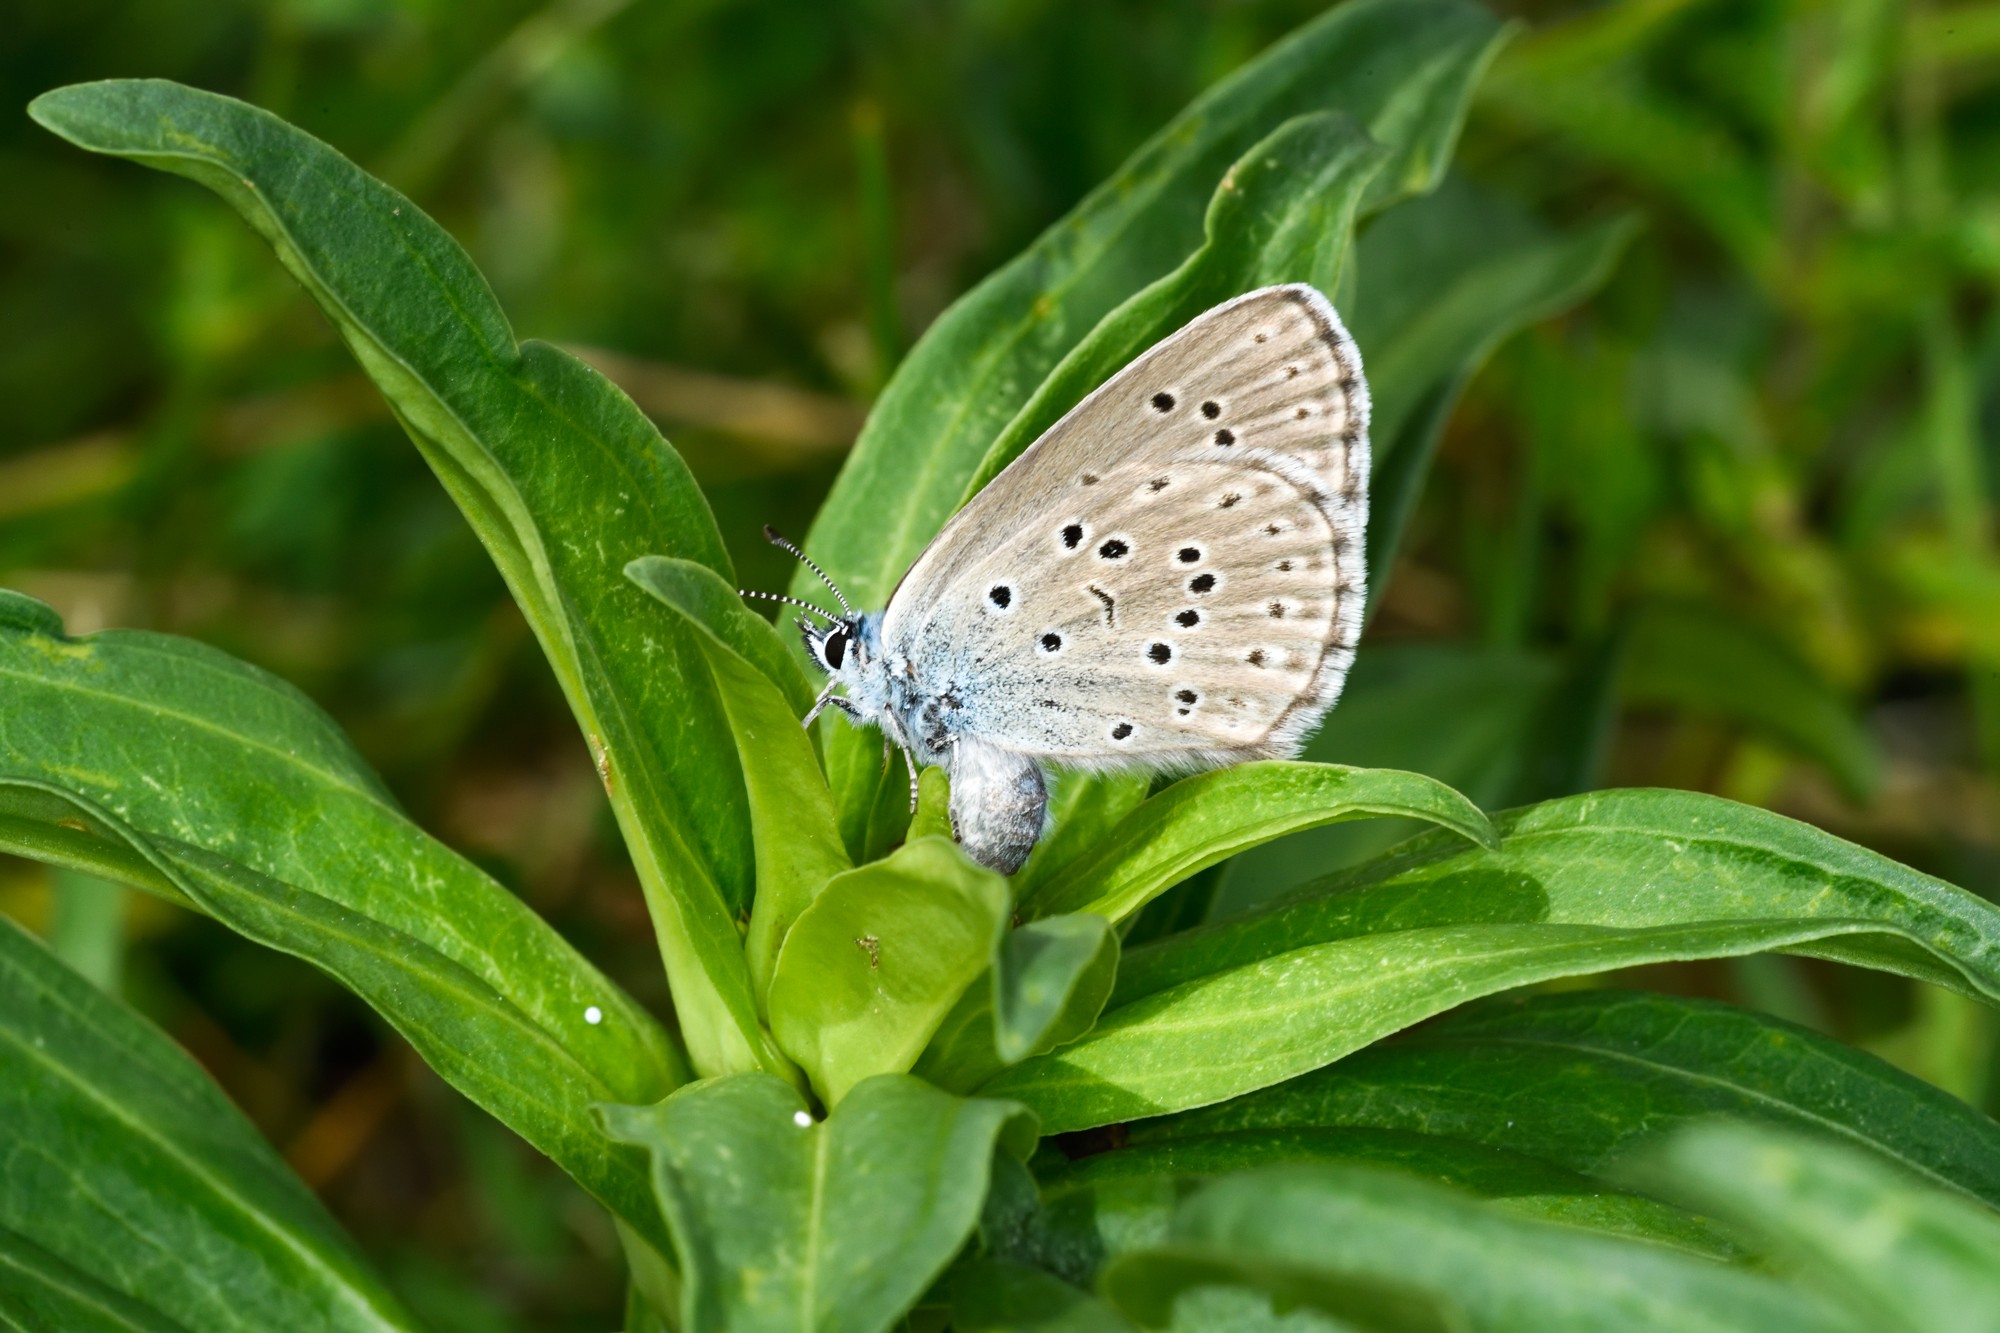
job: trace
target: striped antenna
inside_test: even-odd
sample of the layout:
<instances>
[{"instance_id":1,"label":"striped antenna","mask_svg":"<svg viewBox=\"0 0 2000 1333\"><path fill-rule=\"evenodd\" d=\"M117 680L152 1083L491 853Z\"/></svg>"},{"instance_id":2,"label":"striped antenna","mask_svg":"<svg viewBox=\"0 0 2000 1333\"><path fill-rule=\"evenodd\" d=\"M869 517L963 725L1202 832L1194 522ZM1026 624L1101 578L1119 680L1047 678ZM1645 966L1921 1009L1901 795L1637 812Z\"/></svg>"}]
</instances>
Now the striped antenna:
<instances>
[{"instance_id":1,"label":"striped antenna","mask_svg":"<svg viewBox=\"0 0 2000 1333\"><path fill-rule=\"evenodd\" d=\"M779 602L795 606L822 617L831 624L838 623L838 618L818 607L801 599L785 595L752 590L738 590L740 596Z\"/></svg>"},{"instance_id":2,"label":"striped antenna","mask_svg":"<svg viewBox=\"0 0 2000 1333\"><path fill-rule=\"evenodd\" d=\"M764 536L768 542L787 551L813 571L831 591L851 618L854 614L853 609L839 589L825 572L800 549L767 524L764 528Z\"/></svg>"}]
</instances>

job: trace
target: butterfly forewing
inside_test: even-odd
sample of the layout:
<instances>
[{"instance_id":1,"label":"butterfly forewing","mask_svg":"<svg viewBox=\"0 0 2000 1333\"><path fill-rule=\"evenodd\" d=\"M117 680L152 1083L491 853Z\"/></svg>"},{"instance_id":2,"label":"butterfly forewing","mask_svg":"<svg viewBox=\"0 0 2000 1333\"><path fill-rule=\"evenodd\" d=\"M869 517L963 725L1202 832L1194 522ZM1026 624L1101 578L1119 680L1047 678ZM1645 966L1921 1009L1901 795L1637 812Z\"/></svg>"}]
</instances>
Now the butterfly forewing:
<instances>
[{"instance_id":1,"label":"butterfly forewing","mask_svg":"<svg viewBox=\"0 0 2000 1333\"><path fill-rule=\"evenodd\" d=\"M1360 623L1368 455L1366 391L1358 355L1324 299L1307 287L1268 288L1210 311L1133 362L1050 430L955 517L905 578L884 619L884 643L957 713L960 728L1009 749L1073 764L1195 765L1290 752L1339 693Z\"/></svg>"}]
</instances>

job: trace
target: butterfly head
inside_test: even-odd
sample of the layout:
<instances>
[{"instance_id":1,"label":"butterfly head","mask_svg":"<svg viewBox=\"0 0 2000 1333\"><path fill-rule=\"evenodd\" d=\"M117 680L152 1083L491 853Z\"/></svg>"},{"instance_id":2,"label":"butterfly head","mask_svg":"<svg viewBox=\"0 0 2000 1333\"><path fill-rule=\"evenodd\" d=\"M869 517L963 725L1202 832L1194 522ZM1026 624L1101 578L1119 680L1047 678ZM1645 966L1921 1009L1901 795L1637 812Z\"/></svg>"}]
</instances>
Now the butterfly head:
<instances>
[{"instance_id":1,"label":"butterfly head","mask_svg":"<svg viewBox=\"0 0 2000 1333\"><path fill-rule=\"evenodd\" d=\"M829 576L797 547L767 526L764 532L767 540L794 555L821 579L845 613L838 616L806 601L781 594L745 592L746 596L784 602L807 611L811 616L795 618L804 646L815 665L850 689L879 683L880 671L879 615L857 613ZM867 693L871 702L880 691L872 688Z\"/></svg>"},{"instance_id":2,"label":"butterfly head","mask_svg":"<svg viewBox=\"0 0 2000 1333\"><path fill-rule=\"evenodd\" d=\"M794 622L800 630L806 650L816 664L829 676L838 676L861 665L868 651L861 643L860 626L856 618L838 619L827 625L817 625L801 617Z\"/></svg>"}]
</instances>

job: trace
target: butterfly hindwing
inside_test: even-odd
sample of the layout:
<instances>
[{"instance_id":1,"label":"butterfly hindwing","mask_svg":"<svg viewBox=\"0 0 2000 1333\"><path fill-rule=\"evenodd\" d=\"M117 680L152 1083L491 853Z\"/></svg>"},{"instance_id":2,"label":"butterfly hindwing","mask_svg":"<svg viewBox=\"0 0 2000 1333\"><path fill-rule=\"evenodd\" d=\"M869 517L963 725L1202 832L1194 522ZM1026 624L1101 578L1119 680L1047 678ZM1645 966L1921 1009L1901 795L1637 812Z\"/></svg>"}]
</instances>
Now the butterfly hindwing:
<instances>
[{"instance_id":1,"label":"butterfly hindwing","mask_svg":"<svg viewBox=\"0 0 2000 1333\"><path fill-rule=\"evenodd\" d=\"M956 714L959 729L1010 750L1075 765L1195 766L1292 752L1338 694L1361 622L1368 455L1366 390L1357 353L1322 296L1306 287L1269 288L1211 310L1131 363L1050 430L957 515L907 575L886 613L883 639Z\"/></svg>"}]
</instances>

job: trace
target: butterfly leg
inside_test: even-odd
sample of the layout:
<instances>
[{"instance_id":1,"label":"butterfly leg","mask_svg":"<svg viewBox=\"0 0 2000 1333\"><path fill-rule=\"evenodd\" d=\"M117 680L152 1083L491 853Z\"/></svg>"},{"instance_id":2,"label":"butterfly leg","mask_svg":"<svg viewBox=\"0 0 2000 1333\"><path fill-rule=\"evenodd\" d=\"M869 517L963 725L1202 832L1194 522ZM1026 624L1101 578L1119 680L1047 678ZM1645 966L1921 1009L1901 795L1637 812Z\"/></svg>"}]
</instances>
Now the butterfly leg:
<instances>
[{"instance_id":1,"label":"butterfly leg","mask_svg":"<svg viewBox=\"0 0 2000 1333\"><path fill-rule=\"evenodd\" d=\"M863 721L862 715L858 707L847 698L831 695L836 682L828 685L815 700L814 704L800 724L807 729L825 708L831 706L844 713L857 724Z\"/></svg>"},{"instance_id":2,"label":"butterfly leg","mask_svg":"<svg viewBox=\"0 0 2000 1333\"><path fill-rule=\"evenodd\" d=\"M834 698L833 692L839 684L838 680L830 680L815 699L811 708L802 720L802 727L809 728L820 713L830 704L837 706L843 701Z\"/></svg>"},{"instance_id":3,"label":"butterfly leg","mask_svg":"<svg viewBox=\"0 0 2000 1333\"><path fill-rule=\"evenodd\" d=\"M919 792L919 770L913 755L906 744L902 751L909 777L910 810L913 815L918 808Z\"/></svg>"}]
</instances>

